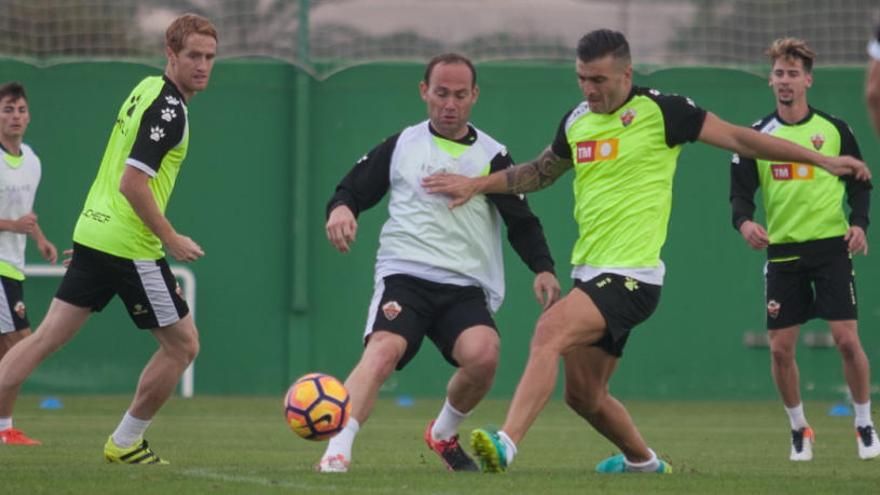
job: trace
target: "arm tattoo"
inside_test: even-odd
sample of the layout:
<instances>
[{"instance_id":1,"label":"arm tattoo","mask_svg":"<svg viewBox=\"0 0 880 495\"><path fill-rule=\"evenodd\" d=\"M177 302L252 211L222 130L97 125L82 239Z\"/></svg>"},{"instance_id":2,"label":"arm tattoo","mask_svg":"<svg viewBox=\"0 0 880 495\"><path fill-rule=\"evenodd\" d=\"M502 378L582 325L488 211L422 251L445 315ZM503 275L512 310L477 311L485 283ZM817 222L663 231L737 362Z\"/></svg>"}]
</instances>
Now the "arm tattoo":
<instances>
[{"instance_id":1,"label":"arm tattoo","mask_svg":"<svg viewBox=\"0 0 880 495\"><path fill-rule=\"evenodd\" d=\"M518 194L535 191L549 186L559 177L572 167L572 160L557 156L548 146L535 160L508 168L506 172L508 192Z\"/></svg>"}]
</instances>

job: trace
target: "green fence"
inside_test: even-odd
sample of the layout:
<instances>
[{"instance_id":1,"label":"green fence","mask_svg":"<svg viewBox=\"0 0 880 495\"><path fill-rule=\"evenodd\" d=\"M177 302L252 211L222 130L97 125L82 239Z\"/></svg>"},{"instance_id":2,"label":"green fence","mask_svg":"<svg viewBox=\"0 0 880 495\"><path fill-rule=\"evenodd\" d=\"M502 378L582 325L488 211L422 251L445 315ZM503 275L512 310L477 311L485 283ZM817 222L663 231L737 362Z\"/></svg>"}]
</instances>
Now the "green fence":
<instances>
[{"instance_id":1,"label":"green fence","mask_svg":"<svg viewBox=\"0 0 880 495\"><path fill-rule=\"evenodd\" d=\"M383 203L362 215L355 250L344 256L331 249L324 236L324 206L337 181L361 155L390 134L426 117L416 86L424 68L415 64L374 64L346 70L317 83L292 66L272 61L225 61L217 64L210 89L190 103L191 149L167 213L179 231L191 236L205 248L206 256L191 267L198 280L197 320L203 347L196 364L196 394L278 394L298 374L317 369L344 377L359 357L379 230L387 212ZM762 254L750 251L729 224L727 153L695 143L681 153L668 241L663 254L668 273L660 307L650 321L636 330L612 385L620 396L643 398L775 398L767 349L744 347L743 333L763 330ZM46 233L58 246L66 246L119 105L136 82L155 69L123 63L82 63L40 68L9 61L0 63L0 80L20 79L28 88L33 116L27 139L43 159L44 173L36 209ZM530 159L551 141L562 114L581 99L571 64L479 64L480 97L472 121L508 146L516 159ZM141 367L155 347L150 336L133 328L117 302L89 322L76 340L41 366L24 388L31 393L131 392ZM699 104L736 123L748 124L772 110L773 99L764 79L742 72L713 69L676 69L636 75L636 83L690 96ZM511 395L526 359L530 334L540 310L531 293L531 274L507 248L508 297L496 318L503 338L502 361L493 395ZM810 103L850 122L870 164L880 160L879 144L870 131L862 101L863 73L852 68L817 71ZM568 178L545 190L529 197L544 224L564 287L570 287L568 259L576 228L571 218L572 196ZM428 344L404 372L395 374L382 391L388 395L441 396L451 369ZM880 359L880 263L876 254L856 259L863 339L869 358ZM808 397L839 398L843 377L835 349L800 347L801 378ZM25 284L31 320L37 325L58 281L32 278ZM804 330L825 330L823 323L811 322ZM40 261L33 250L29 261Z\"/></svg>"}]
</instances>

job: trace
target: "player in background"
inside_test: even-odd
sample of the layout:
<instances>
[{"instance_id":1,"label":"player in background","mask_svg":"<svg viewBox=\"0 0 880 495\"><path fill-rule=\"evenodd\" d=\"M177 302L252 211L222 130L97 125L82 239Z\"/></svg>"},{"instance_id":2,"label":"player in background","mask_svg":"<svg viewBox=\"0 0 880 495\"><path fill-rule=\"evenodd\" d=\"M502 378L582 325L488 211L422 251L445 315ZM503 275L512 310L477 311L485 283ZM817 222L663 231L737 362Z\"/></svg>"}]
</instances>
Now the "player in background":
<instances>
[{"instance_id":1,"label":"player in background","mask_svg":"<svg viewBox=\"0 0 880 495\"><path fill-rule=\"evenodd\" d=\"M357 232L357 215L376 204L390 190L388 218L382 229L375 271L375 291L370 304L362 357L345 382L352 401L352 415L343 432L331 439L317 469L323 472L345 472L349 467L354 436L371 413L380 387L395 369L402 370L417 352L424 338L429 337L448 362L458 368L448 383L446 400L437 418L429 423L423 436L430 449L436 452L450 471L477 471L475 463L459 446L457 428L491 388L498 363L500 340L492 315L498 309L504 296L504 271L501 246L501 219L507 226L508 240L535 275L533 290L545 310L559 298L560 289L540 222L532 213L524 197L480 195L464 209L449 211L445 199L427 194L419 184L422 178L439 171L452 171L474 177L507 168L513 163L504 146L469 123L469 115L479 93L473 64L459 54L443 54L429 61L419 91L426 104L429 118L386 139L357 162L352 170L342 179L328 205L327 236L333 246L343 254L349 250Z\"/></svg>"},{"instance_id":2,"label":"player in background","mask_svg":"<svg viewBox=\"0 0 880 495\"><path fill-rule=\"evenodd\" d=\"M562 117L552 144L535 160L484 177L470 178L452 174L437 174L422 181L427 190L452 196L451 208L465 203L476 194L495 193L522 194L547 187L570 169L574 169L575 216L580 232L572 254L574 289L541 315L533 337L528 361L500 432L478 428L470 438L486 472L506 471L517 453L517 446L548 401L556 385L560 358L564 361L566 403L623 452L598 463L596 470L605 473L644 472L670 473L671 467L649 448L623 405L609 393L609 382L618 364L631 330L651 315L658 304L665 269L660 257L670 213L674 170L683 144L697 140L747 156L764 156L778 160L816 163L840 173L855 173L867 179L870 174L863 162L849 157L828 157L788 142L735 126L702 109L687 98L633 85L629 44L622 33L605 29L587 33L578 44L575 70L585 100Z\"/></svg>"},{"instance_id":3,"label":"player in background","mask_svg":"<svg viewBox=\"0 0 880 495\"><path fill-rule=\"evenodd\" d=\"M26 242L28 235L37 242L38 251L44 259L54 264L57 259L57 249L43 234L33 210L34 201L41 177L41 162L30 146L23 142L30 120L29 106L25 88L17 81L0 85L0 151L3 157L0 166L0 359L19 341L31 334L30 326L23 297L23 289ZM0 428L0 441L13 443L15 434L10 424L9 428Z\"/></svg>"},{"instance_id":4,"label":"player in background","mask_svg":"<svg viewBox=\"0 0 880 495\"><path fill-rule=\"evenodd\" d=\"M868 44L868 53L871 58L869 63L866 84L866 99L868 112L876 132L880 135L880 24L875 27L875 34Z\"/></svg>"},{"instance_id":5,"label":"player in background","mask_svg":"<svg viewBox=\"0 0 880 495\"><path fill-rule=\"evenodd\" d=\"M189 237L179 234L163 214L189 145L187 102L207 87L216 54L218 32L204 17L188 14L174 20L165 33L167 63L164 75L147 77L138 84L122 103L102 161L74 230L72 260L43 321L34 334L14 347L0 363L0 425L11 425L13 408L21 385L37 365L71 339L94 312L102 309L115 295L119 295L136 327L150 331L160 345L142 372L133 400L118 426L105 443L104 456L110 462L133 464L168 464L157 456L142 437L157 412L172 394L184 370L194 360L199 348L198 332L164 255L163 247L176 261L191 262L205 255L201 247ZM20 443L39 443L19 434Z\"/></svg>"},{"instance_id":6,"label":"player in background","mask_svg":"<svg viewBox=\"0 0 880 495\"><path fill-rule=\"evenodd\" d=\"M842 179L810 165L732 156L730 196L733 225L751 248L768 251L765 267L765 299L771 356L771 371L791 424L790 460L811 461L815 435L806 418L800 392L799 371L795 355L801 325L813 318L826 319L842 359L845 378L853 398L859 458L866 459L880 455L880 444L871 418L869 363L858 336L856 294L851 254L868 252L867 234L871 183L848 177ZM847 155L861 158L860 150L849 126L843 121L809 105L807 94L813 83L813 66L816 55L802 39L784 38L773 42L766 52L772 62L769 83L776 100L775 111L761 119L751 127L760 132L793 142L830 156ZM754 193L761 187L767 228L755 221ZM842 205L845 195L851 211L848 220Z\"/></svg>"}]
</instances>

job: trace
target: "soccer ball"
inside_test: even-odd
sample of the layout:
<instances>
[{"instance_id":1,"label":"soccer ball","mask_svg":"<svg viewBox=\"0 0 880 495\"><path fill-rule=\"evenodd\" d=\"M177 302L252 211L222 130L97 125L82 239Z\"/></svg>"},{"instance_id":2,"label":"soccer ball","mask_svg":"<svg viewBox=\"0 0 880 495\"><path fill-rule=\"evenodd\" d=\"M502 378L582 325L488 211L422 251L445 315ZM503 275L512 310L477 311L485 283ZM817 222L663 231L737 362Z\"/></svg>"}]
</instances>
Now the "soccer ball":
<instances>
[{"instance_id":1,"label":"soccer ball","mask_svg":"<svg viewBox=\"0 0 880 495\"><path fill-rule=\"evenodd\" d=\"M332 376L320 373L310 373L299 378L292 384L287 393L284 402L286 419L289 426L297 435L308 440L319 441L326 440L334 436L344 428L349 418L351 406L348 393L343 384Z\"/></svg>"}]
</instances>

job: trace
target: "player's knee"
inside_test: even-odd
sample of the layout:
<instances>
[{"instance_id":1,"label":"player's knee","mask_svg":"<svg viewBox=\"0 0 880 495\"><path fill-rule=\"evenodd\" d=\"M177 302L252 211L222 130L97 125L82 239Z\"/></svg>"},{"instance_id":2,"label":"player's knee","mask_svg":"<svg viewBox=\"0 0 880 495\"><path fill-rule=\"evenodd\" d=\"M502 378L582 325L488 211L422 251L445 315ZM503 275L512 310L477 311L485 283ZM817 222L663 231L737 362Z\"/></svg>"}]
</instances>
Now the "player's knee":
<instances>
[{"instance_id":1,"label":"player's knee","mask_svg":"<svg viewBox=\"0 0 880 495\"><path fill-rule=\"evenodd\" d=\"M387 378L394 370L397 364L403 356L406 349L405 344L402 349L392 340L374 336L369 343L364 352L361 363L372 375Z\"/></svg>"},{"instance_id":2,"label":"player's knee","mask_svg":"<svg viewBox=\"0 0 880 495\"><path fill-rule=\"evenodd\" d=\"M771 348L771 360L778 366L790 365L795 360L795 350L793 346L785 346L779 345Z\"/></svg>"},{"instance_id":3,"label":"player's knee","mask_svg":"<svg viewBox=\"0 0 880 495\"><path fill-rule=\"evenodd\" d=\"M360 365L372 376L378 377L383 381L389 377L394 370L399 359L395 356L388 352L373 352L363 358Z\"/></svg>"},{"instance_id":4,"label":"player's knee","mask_svg":"<svg viewBox=\"0 0 880 495\"><path fill-rule=\"evenodd\" d=\"M47 332L36 332L28 337L30 346L28 350L29 354L38 356L41 360L44 359L61 348L66 342L60 339L51 338L50 332L46 331Z\"/></svg>"},{"instance_id":5,"label":"player's knee","mask_svg":"<svg viewBox=\"0 0 880 495\"><path fill-rule=\"evenodd\" d=\"M170 351L176 358L187 365L194 361L200 350L200 344L197 335L192 335L176 341Z\"/></svg>"},{"instance_id":6,"label":"player's knee","mask_svg":"<svg viewBox=\"0 0 880 495\"><path fill-rule=\"evenodd\" d=\"M858 356L863 352L861 344L857 336L855 335L846 335L848 336L838 338L836 341L836 345L843 360L847 361L855 359Z\"/></svg>"},{"instance_id":7,"label":"player's knee","mask_svg":"<svg viewBox=\"0 0 880 495\"><path fill-rule=\"evenodd\" d=\"M485 349L485 351L480 353L475 353L469 356L466 361L460 363L462 367L468 370L469 374L489 382L493 380L499 361L499 355L498 348L496 345L493 350L491 347Z\"/></svg>"},{"instance_id":8,"label":"player's knee","mask_svg":"<svg viewBox=\"0 0 880 495\"><path fill-rule=\"evenodd\" d=\"M459 364L461 368L466 369L471 375L485 373L493 375L498 365L500 350L500 340L494 331L487 331L476 333L469 331L470 335L466 333L456 341L452 356Z\"/></svg>"},{"instance_id":9,"label":"player's knee","mask_svg":"<svg viewBox=\"0 0 880 495\"><path fill-rule=\"evenodd\" d=\"M606 394L605 390L589 391L580 390L576 391L566 387L564 394L564 399L567 405L579 414L585 416L595 414L599 409L602 397Z\"/></svg>"},{"instance_id":10,"label":"player's knee","mask_svg":"<svg viewBox=\"0 0 880 495\"><path fill-rule=\"evenodd\" d=\"M531 347L532 351L559 351L561 341L564 336L564 329L559 326L556 319L548 318L542 316L538 321L531 343Z\"/></svg>"},{"instance_id":11,"label":"player's knee","mask_svg":"<svg viewBox=\"0 0 880 495\"><path fill-rule=\"evenodd\" d=\"M194 338L187 341L184 351L187 362L190 363L194 361L200 351L200 343L198 338Z\"/></svg>"}]
</instances>

